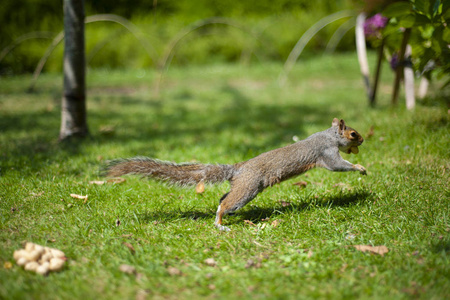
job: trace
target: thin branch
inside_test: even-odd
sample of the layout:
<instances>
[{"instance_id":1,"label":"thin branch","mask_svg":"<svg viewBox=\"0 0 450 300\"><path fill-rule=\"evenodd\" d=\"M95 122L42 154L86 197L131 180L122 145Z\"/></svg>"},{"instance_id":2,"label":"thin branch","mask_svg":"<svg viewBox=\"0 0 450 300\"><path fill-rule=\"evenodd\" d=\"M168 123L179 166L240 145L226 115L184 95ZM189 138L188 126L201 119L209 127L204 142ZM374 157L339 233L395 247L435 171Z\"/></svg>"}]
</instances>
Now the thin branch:
<instances>
[{"instance_id":1,"label":"thin branch","mask_svg":"<svg viewBox=\"0 0 450 300\"><path fill-rule=\"evenodd\" d=\"M192 32L202 27L213 24L222 24L234 27L242 30L250 34L254 39L258 40L258 36L256 36L253 32L249 30L239 23L235 21L225 18L215 17L201 20L193 23L187 26L180 31L172 40L167 46L160 64L160 74L159 79L156 84L155 94L158 95L164 72L168 69L172 60L174 50L180 41L186 36Z\"/></svg>"},{"instance_id":2,"label":"thin branch","mask_svg":"<svg viewBox=\"0 0 450 300\"><path fill-rule=\"evenodd\" d=\"M3 60L6 55L23 42L32 39L52 39L55 33L51 32L43 31L39 31L37 32L31 32L26 34L19 37L15 40L9 45L4 48L0 54L0 62Z\"/></svg>"},{"instance_id":3,"label":"thin branch","mask_svg":"<svg viewBox=\"0 0 450 300\"><path fill-rule=\"evenodd\" d=\"M303 34L294 47L290 53L285 63L282 71L279 76L278 80L279 86L284 86L287 80L287 76L293 67L298 58L301 54L305 47L312 38L322 29L331 23L344 18L350 17L355 15L354 11L344 10L346 11L340 11L333 14L327 16L323 18L313 25Z\"/></svg>"},{"instance_id":4,"label":"thin branch","mask_svg":"<svg viewBox=\"0 0 450 300\"><path fill-rule=\"evenodd\" d=\"M378 49L378 53L376 71L374 79L373 87L371 90L371 92L369 100L371 106L375 106L376 100L376 96L379 80L379 79L381 72L381 68L384 55L383 56L384 51L384 47L385 41L383 38L381 44Z\"/></svg>"},{"instance_id":5,"label":"thin branch","mask_svg":"<svg viewBox=\"0 0 450 300\"><path fill-rule=\"evenodd\" d=\"M411 28L407 28L404 33L403 36L402 42L399 55L399 62L396 68L396 74L394 83L393 92L391 103L394 105L396 105L398 101L398 96L401 78L402 78L402 70L404 66L404 62L406 47L410 36L411 30Z\"/></svg>"},{"instance_id":6,"label":"thin branch","mask_svg":"<svg viewBox=\"0 0 450 300\"><path fill-rule=\"evenodd\" d=\"M356 18L353 17L343 23L333 34L329 40L329 41L326 47L325 53L329 54L334 52L337 47L337 46L342 39L348 31L352 29L355 25Z\"/></svg>"}]
</instances>

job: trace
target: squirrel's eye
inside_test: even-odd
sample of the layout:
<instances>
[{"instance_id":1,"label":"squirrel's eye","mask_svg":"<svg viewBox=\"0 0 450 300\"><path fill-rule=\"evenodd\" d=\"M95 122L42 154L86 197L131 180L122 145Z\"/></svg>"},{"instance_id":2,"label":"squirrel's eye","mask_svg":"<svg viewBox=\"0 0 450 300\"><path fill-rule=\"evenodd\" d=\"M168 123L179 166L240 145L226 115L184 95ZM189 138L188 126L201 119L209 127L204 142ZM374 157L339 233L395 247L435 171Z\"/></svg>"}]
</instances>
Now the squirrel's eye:
<instances>
[{"instance_id":1,"label":"squirrel's eye","mask_svg":"<svg viewBox=\"0 0 450 300\"><path fill-rule=\"evenodd\" d=\"M350 136L351 134L351 138L352 136L353 138L357 137L357 134L355 132L351 132Z\"/></svg>"}]
</instances>

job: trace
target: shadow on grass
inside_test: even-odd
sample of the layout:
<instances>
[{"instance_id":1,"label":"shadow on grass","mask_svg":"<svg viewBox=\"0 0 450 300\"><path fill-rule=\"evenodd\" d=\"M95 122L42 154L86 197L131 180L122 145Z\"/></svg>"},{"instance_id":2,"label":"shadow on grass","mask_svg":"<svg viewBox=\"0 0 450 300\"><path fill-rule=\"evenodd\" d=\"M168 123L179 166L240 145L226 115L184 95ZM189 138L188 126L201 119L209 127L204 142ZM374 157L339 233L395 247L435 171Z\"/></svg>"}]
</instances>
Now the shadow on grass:
<instances>
[{"instance_id":1,"label":"shadow on grass","mask_svg":"<svg viewBox=\"0 0 450 300\"><path fill-rule=\"evenodd\" d=\"M91 97L88 102L108 102L98 108L88 111L89 123L91 134L89 138L61 144L57 142L60 120L60 113L58 108L48 111L36 111L24 108L23 112L11 114L0 113L0 127L9 144L2 148L0 166L4 175L11 168L15 168L26 163L30 172L35 172L51 164L70 159L76 155L83 155L87 144L112 145L120 144L124 145L133 144L133 148L129 152L150 156L156 151L154 144L159 141L167 145L169 149L175 147L190 147L186 142L194 140L211 147L211 142L221 143L213 138L223 132L230 132L234 135L244 136L243 141L234 143L227 141L227 153L241 156L258 154L286 143L291 143L293 134L304 138L304 127L306 118L309 124L322 124L323 130L329 127L335 112L329 105L311 105L299 104L279 105L276 99L271 103L260 103L254 99L250 99L238 89L225 84L217 93L217 99L210 99L215 95L200 96L182 91L170 99L158 101L150 101L144 97L126 96L116 96L107 101L102 98ZM112 135L103 135L98 129L105 124L120 124ZM191 108L203 103L210 103L199 109ZM233 163L220 160L218 156L217 163ZM111 159L116 157L105 157L105 159ZM105 111L101 108L105 105Z\"/></svg>"},{"instance_id":2,"label":"shadow on grass","mask_svg":"<svg viewBox=\"0 0 450 300\"><path fill-rule=\"evenodd\" d=\"M178 94L172 96L168 104L157 102L150 103L142 99L142 104L130 103L135 107L132 118L124 120L124 113L120 110L110 111L105 119L103 112L92 112L93 118L109 123L123 123L127 128L126 132L119 131L113 136L100 140L104 143L127 143L133 141L143 141L143 145L135 147L134 152L147 154L152 152L152 143L159 140L166 141L170 139L180 141L177 147L189 147L181 142L184 138L190 140L194 139L199 142L211 143L211 138L223 132L230 132L253 137L264 134L264 144L258 143L254 140L249 143L248 147L257 152L265 151L280 145L280 141L289 137L289 143L293 135L304 136L305 118L311 124L324 124L323 129L329 128L332 118L337 113L328 105L316 105L295 104L280 106L276 98L271 104L255 103L254 99L249 98L238 89L225 85L217 92L217 99L211 99L212 95L200 96L182 91ZM241 153L246 146L238 145L230 145L230 152L237 151ZM131 106L127 99L123 98L119 100L121 106ZM205 103L202 108L198 109L190 107L192 103Z\"/></svg>"},{"instance_id":3,"label":"shadow on grass","mask_svg":"<svg viewBox=\"0 0 450 300\"><path fill-rule=\"evenodd\" d=\"M449 254L450 252L450 239L446 238L442 238L444 239L438 241L433 244L431 248L433 252L437 253L441 253L442 252L446 254Z\"/></svg>"},{"instance_id":4,"label":"shadow on grass","mask_svg":"<svg viewBox=\"0 0 450 300\"><path fill-rule=\"evenodd\" d=\"M300 213L307 210L319 208L348 207L365 201L370 195L368 191L358 190L360 191L344 192L327 196L322 200L315 199L308 202L300 203L289 203L289 205L283 205L280 203L274 203L273 207L259 208L257 207L248 209L245 208L241 211L232 214L233 218L229 218L225 217L225 223L230 224L235 224L240 223L245 220L249 220L256 224L262 220L268 218L272 218L278 215L289 213ZM194 209L190 209L185 211L162 211L149 212L141 214L140 217L143 221L148 223L153 222L169 222L182 219L201 220L209 220L215 218L215 211L207 212Z\"/></svg>"},{"instance_id":5,"label":"shadow on grass","mask_svg":"<svg viewBox=\"0 0 450 300\"><path fill-rule=\"evenodd\" d=\"M277 203L273 208L253 208L243 211L240 215L238 222L245 220L249 220L255 223L257 223L264 219L269 218L269 219L277 215L281 215L287 213L301 213L301 212L317 208L325 208L348 207L364 201L369 197L370 193L366 191L360 190L359 191L343 192L335 194L331 194L324 196L321 200L313 198L306 202L296 203L289 203L289 205Z\"/></svg>"},{"instance_id":6,"label":"shadow on grass","mask_svg":"<svg viewBox=\"0 0 450 300\"><path fill-rule=\"evenodd\" d=\"M23 176L28 176L27 171L32 172L36 172L54 162L59 163L63 160L78 155L82 146L85 141L79 139L58 143L60 113L52 112L22 112L24 113L11 115L0 114L0 127L5 139L0 139L0 176L4 176L9 171L14 169L23 171Z\"/></svg>"}]
</instances>

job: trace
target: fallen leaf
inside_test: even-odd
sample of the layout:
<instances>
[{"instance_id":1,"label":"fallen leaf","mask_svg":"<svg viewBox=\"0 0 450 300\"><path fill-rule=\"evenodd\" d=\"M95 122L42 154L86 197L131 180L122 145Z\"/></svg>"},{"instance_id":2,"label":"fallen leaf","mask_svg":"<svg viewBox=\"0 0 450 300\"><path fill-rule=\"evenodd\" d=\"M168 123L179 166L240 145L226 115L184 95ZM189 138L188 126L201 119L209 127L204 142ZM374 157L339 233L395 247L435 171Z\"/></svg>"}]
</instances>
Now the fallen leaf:
<instances>
[{"instance_id":1,"label":"fallen leaf","mask_svg":"<svg viewBox=\"0 0 450 300\"><path fill-rule=\"evenodd\" d=\"M254 223L249 220L244 220L244 223L248 224L252 226L256 226Z\"/></svg>"},{"instance_id":2,"label":"fallen leaf","mask_svg":"<svg viewBox=\"0 0 450 300\"><path fill-rule=\"evenodd\" d=\"M5 263L4 261L4 268L7 269L11 269L13 265L12 264L10 261L6 261Z\"/></svg>"},{"instance_id":3,"label":"fallen leaf","mask_svg":"<svg viewBox=\"0 0 450 300\"><path fill-rule=\"evenodd\" d=\"M278 220L274 220L271 224L271 226L276 227L280 224L280 221Z\"/></svg>"},{"instance_id":4,"label":"fallen leaf","mask_svg":"<svg viewBox=\"0 0 450 300\"><path fill-rule=\"evenodd\" d=\"M254 244L260 247L263 247L263 245L255 241L253 241Z\"/></svg>"},{"instance_id":5,"label":"fallen leaf","mask_svg":"<svg viewBox=\"0 0 450 300\"><path fill-rule=\"evenodd\" d=\"M305 188L307 186L307 182L303 181L300 181L295 183L292 185L296 185L300 187L301 188Z\"/></svg>"},{"instance_id":6,"label":"fallen leaf","mask_svg":"<svg viewBox=\"0 0 450 300\"><path fill-rule=\"evenodd\" d=\"M174 267L169 267L168 266L167 271L169 274L169 275L174 276L181 276L182 274L182 272L178 269Z\"/></svg>"},{"instance_id":7,"label":"fallen leaf","mask_svg":"<svg viewBox=\"0 0 450 300\"><path fill-rule=\"evenodd\" d=\"M37 193L31 192L30 195L32 195L34 197L38 197L43 195L45 193L42 191Z\"/></svg>"},{"instance_id":8,"label":"fallen leaf","mask_svg":"<svg viewBox=\"0 0 450 300\"><path fill-rule=\"evenodd\" d=\"M123 246L124 244L130 251L133 255L135 254L135 250L133 246L129 243L125 242L123 242Z\"/></svg>"},{"instance_id":9,"label":"fallen leaf","mask_svg":"<svg viewBox=\"0 0 450 300\"><path fill-rule=\"evenodd\" d=\"M117 184L125 182L127 180L124 178L119 177L117 178L111 178L107 180L99 180L89 181L89 184L100 185L102 185L108 183Z\"/></svg>"},{"instance_id":10,"label":"fallen leaf","mask_svg":"<svg viewBox=\"0 0 450 300\"><path fill-rule=\"evenodd\" d=\"M129 265L123 264L119 266L119 270L124 273L131 274L136 274L136 271L135 267Z\"/></svg>"},{"instance_id":11,"label":"fallen leaf","mask_svg":"<svg viewBox=\"0 0 450 300\"><path fill-rule=\"evenodd\" d=\"M117 184L125 182L127 180L124 178L119 177L117 178L112 178L107 180L106 182L109 183Z\"/></svg>"},{"instance_id":12,"label":"fallen leaf","mask_svg":"<svg viewBox=\"0 0 450 300\"><path fill-rule=\"evenodd\" d=\"M77 199L84 200L83 203L86 203L88 199L88 195L83 196L83 195L74 194L70 194L71 197Z\"/></svg>"},{"instance_id":13,"label":"fallen leaf","mask_svg":"<svg viewBox=\"0 0 450 300\"><path fill-rule=\"evenodd\" d=\"M72 198L81 199L83 200L88 198L88 196L86 195L84 196L76 194L70 194L70 195Z\"/></svg>"},{"instance_id":14,"label":"fallen leaf","mask_svg":"<svg viewBox=\"0 0 450 300\"><path fill-rule=\"evenodd\" d=\"M110 125L104 125L102 126L101 126L99 130L100 134L105 135L113 135L115 132L115 127Z\"/></svg>"},{"instance_id":15,"label":"fallen leaf","mask_svg":"<svg viewBox=\"0 0 450 300\"><path fill-rule=\"evenodd\" d=\"M101 185L106 184L106 181L89 181L89 184Z\"/></svg>"},{"instance_id":16,"label":"fallen leaf","mask_svg":"<svg viewBox=\"0 0 450 300\"><path fill-rule=\"evenodd\" d=\"M378 255L385 256L383 255L389 252L389 251L387 247L383 245L382 246L378 246L360 245L354 245L355 248L360 251L365 252L367 251L376 254L380 254Z\"/></svg>"},{"instance_id":17,"label":"fallen leaf","mask_svg":"<svg viewBox=\"0 0 450 300\"><path fill-rule=\"evenodd\" d=\"M196 192L196 193L200 194L204 192L205 190L205 186L203 181L200 181L196 186L195 190Z\"/></svg>"},{"instance_id":18,"label":"fallen leaf","mask_svg":"<svg viewBox=\"0 0 450 300\"><path fill-rule=\"evenodd\" d=\"M217 266L217 262L212 258L207 258L209 259L205 259L204 262L207 265L213 267Z\"/></svg>"}]
</instances>

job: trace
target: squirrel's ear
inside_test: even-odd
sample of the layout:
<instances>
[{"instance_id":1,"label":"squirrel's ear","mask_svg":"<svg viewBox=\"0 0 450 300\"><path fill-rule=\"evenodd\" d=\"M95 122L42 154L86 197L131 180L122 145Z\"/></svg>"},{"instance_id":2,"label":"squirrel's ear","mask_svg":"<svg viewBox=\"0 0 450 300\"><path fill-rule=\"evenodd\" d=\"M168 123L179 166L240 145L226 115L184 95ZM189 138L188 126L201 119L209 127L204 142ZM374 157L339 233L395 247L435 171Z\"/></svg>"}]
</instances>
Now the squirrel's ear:
<instances>
[{"instance_id":1,"label":"squirrel's ear","mask_svg":"<svg viewBox=\"0 0 450 300\"><path fill-rule=\"evenodd\" d=\"M339 131L340 133L344 131L346 127L345 124L344 120L342 118L339 123Z\"/></svg>"},{"instance_id":2,"label":"squirrel's ear","mask_svg":"<svg viewBox=\"0 0 450 300\"><path fill-rule=\"evenodd\" d=\"M339 120L336 118L334 118L332 122L332 127L337 127L339 124Z\"/></svg>"}]
</instances>

